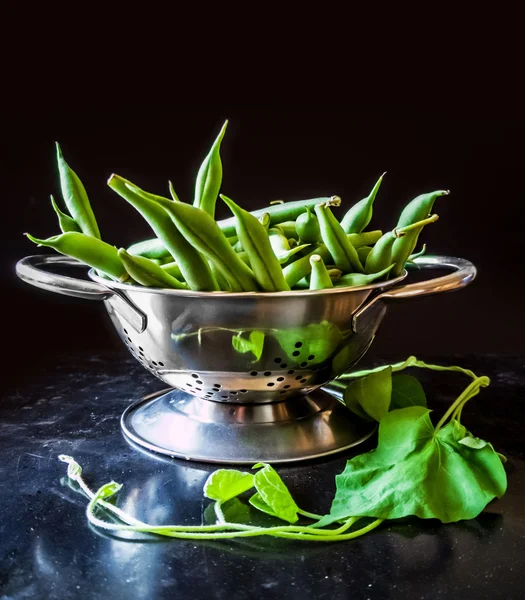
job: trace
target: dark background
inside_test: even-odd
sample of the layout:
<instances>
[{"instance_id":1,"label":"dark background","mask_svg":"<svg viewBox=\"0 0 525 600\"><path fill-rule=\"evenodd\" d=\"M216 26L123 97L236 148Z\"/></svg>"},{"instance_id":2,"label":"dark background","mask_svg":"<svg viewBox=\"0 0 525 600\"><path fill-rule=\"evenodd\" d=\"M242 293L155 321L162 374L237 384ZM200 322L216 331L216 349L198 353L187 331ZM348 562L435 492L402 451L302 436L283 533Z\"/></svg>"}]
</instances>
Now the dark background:
<instances>
[{"instance_id":1,"label":"dark background","mask_svg":"<svg viewBox=\"0 0 525 600\"><path fill-rule=\"evenodd\" d=\"M525 325L523 314L524 238L525 201L522 180L524 158L525 121L520 107L491 96L480 102L394 104L311 106L242 106L217 103L206 106L177 105L166 100L117 101L109 99L86 103L71 97L68 104L16 102L16 96L4 114L0 166L3 202L1 283L4 291L3 316L4 336L17 368L28 368L30 363L61 351L122 349L101 304L43 292L16 279L14 268L18 258L41 251L22 235L26 231L43 238L59 232L48 194L60 196L53 141L60 141L65 156L86 187L104 239L120 247L150 236L147 225L131 207L105 185L113 171L156 193L167 195L167 180L171 179L182 200L191 200L196 171L226 117L230 122L222 147L224 174L222 191L247 208L257 208L274 199L291 200L338 193L347 207L364 196L383 171L388 171L376 202L372 228L392 228L405 203L418 194L436 189L451 189L451 195L437 200L434 210L441 216L437 224L427 228L422 236L432 253L470 258L479 269L475 283L458 293L396 304L388 312L371 353L396 354L522 353ZM218 216L228 216L227 209L219 204Z\"/></svg>"}]
</instances>

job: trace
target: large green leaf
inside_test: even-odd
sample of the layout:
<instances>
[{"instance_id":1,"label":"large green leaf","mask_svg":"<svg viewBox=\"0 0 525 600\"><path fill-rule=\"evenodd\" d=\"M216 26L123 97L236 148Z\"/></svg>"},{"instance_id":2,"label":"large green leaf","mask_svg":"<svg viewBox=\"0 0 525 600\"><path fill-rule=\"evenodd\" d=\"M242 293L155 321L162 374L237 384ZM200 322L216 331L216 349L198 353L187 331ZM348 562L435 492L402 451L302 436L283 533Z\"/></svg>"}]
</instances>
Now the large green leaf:
<instances>
[{"instance_id":1,"label":"large green leaf","mask_svg":"<svg viewBox=\"0 0 525 600\"><path fill-rule=\"evenodd\" d=\"M421 406L426 407L427 403L425 393L421 384L415 377L404 374L397 374L392 377L392 393L390 405L390 410L412 406Z\"/></svg>"},{"instance_id":2,"label":"large green leaf","mask_svg":"<svg viewBox=\"0 0 525 600\"><path fill-rule=\"evenodd\" d=\"M357 415L367 420L371 420L380 421L388 411L390 405L392 393L392 368L389 366L381 370L355 380L347 386L343 394L343 399L348 408Z\"/></svg>"},{"instance_id":3,"label":"large green leaf","mask_svg":"<svg viewBox=\"0 0 525 600\"><path fill-rule=\"evenodd\" d=\"M476 517L493 498L502 496L506 488L506 475L500 459L490 444L477 448L465 444L464 439L472 436L455 419L436 432L430 420L428 408L416 406L391 411L380 421L378 445L375 450L349 460L343 473L336 477L336 494L329 514L316 525L323 526L351 516L365 516L386 519L393 519L413 515L423 518L436 518L445 523Z\"/></svg>"},{"instance_id":4,"label":"large green leaf","mask_svg":"<svg viewBox=\"0 0 525 600\"><path fill-rule=\"evenodd\" d=\"M298 519L297 512L298 508L288 489L276 471L268 464L260 463L254 467L262 467L255 475L255 486L259 495L254 501L253 496L250 500L253 506L290 523L295 523Z\"/></svg>"},{"instance_id":5,"label":"large green leaf","mask_svg":"<svg viewBox=\"0 0 525 600\"><path fill-rule=\"evenodd\" d=\"M225 502L237 496L250 489L254 486L255 478L252 473L247 473L231 469L219 469L210 475L204 485L204 495L211 499L218 501Z\"/></svg>"}]
</instances>

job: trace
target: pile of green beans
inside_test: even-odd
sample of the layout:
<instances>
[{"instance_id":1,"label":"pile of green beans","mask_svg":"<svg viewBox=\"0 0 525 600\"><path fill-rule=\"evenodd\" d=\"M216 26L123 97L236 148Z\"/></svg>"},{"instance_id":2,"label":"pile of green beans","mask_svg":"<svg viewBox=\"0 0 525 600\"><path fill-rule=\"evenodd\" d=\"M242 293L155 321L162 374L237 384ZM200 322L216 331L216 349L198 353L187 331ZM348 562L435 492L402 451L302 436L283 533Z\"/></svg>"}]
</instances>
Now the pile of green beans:
<instances>
[{"instance_id":1,"label":"pile of green beans","mask_svg":"<svg viewBox=\"0 0 525 600\"><path fill-rule=\"evenodd\" d=\"M199 169L192 203L182 202L169 181L170 198L146 192L133 183L115 174L108 179L108 186L140 213L156 237L136 243L127 248L118 248L103 241L86 190L78 176L66 162L60 146L56 145L63 209L51 195L52 206L57 215L61 234L43 240L26 234L37 245L50 247L95 269L99 276L131 285L167 289L219 292L287 292L291 290L319 290L331 288L364 286L401 275L424 250L414 254L422 229L439 218L432 211L436 199L449 191L440 190L418 196L405 206L395 227L386 232L367 228L373 217L374 204L385 174L380 177L366 197L351 206L339 220L332 210L343 203L337 195L290 202L277 201L254 211L247 211L221 192L222 178L221 146L227 127L226 121ZM214 219L217 199L222 200L233 216L223 220Z\"/></svg>"}]
</instances>

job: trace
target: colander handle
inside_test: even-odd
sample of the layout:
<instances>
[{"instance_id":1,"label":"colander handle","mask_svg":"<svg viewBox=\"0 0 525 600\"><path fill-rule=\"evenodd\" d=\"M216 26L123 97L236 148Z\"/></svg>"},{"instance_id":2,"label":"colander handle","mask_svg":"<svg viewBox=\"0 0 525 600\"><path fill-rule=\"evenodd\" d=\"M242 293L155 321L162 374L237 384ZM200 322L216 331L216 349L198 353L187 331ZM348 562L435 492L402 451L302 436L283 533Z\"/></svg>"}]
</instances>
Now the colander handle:
<instances>
[{"instance_id":1,"label":"colander handle","mask_svg":"<svg viewBox=\"0 0 525 600\"><path fill-rule=\"evenodd\" d=\"M40 266L51 265L81 267L85 265L79 261L64 256L56 255L33 255L21 259L16 265L16 272L19 278L27 283L46 290L65 295L86 299L102 300L107 298L112 295L112 291L97 283L85 280L62 275L39 268Z\"/></svg>"},{"instance_id":2,"label":"colander handle","mask_svg":"<svg viewBox=\"0 0 525 600\"><path fill-rule=\"evenodd\" d=\"M422 269L452 269L453 273L439 277L388 289L374 297L371 301L357 311L353 316L353 328L356 332L360 329L358 321L370 308L380 301L386 302L402 300L458 290L473 282L477 272L475 266L467 260L455 257L429 255L417 258L413 261Z\"/></svg>"},{"instance_id":3,"label":"colander handle","mask_svg":"<svg viewBox=\"0 0 525 600\"><path fill-rule=\"evenodd\" d=\"M137 332L141 333L147 328L147 317L133 302L118 291L109 289L95 282L73 278L41 269L40 266L51 265L82 267L86 268L86 265L74 259L65 256L53 255L33 255L21 259L16 265L16 273L25 282L43 289L68 296L92 300L105 300L112 296L112 302L118 305L120 314L124 316L128 322Z\"/></svg>"}]
</instances>

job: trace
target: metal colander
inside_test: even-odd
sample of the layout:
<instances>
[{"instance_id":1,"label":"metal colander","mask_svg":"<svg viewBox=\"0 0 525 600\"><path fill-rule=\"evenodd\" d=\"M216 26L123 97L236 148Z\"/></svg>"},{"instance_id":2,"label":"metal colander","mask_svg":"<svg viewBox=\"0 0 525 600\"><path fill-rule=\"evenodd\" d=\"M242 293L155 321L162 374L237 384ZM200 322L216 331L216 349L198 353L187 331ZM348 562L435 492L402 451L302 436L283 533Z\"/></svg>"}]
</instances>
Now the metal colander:
<instances>
[{"instance_id":1,"label":"metal colander","mask_svg":"<svg viewBox=\"0 0 525 600\"><path fill-rule=\"evenodd\" d=\"M416 260L420 268L448 268L455 272L444 276L406 285L402 283L407 273L389 281L356 288L335 288L319 291L297 291L273 293L235 293L153 289L112 282L89 271L91 281L68 277L38 268L43 265L80 265L76 261L62 256L37 255L22 259L17 265L17 273L27 283L59 293L84 298L102 300L119 335L131 354L149 371L168 385L184 392L172 406L182 403L197 421L221 421L216 404L224 403L237 421L245 419L250 406L272 404L273 421L278 420L278 409L287 407L300 396L311 397L312 393L355 365L371 344L386 310L386 302L458 289L468 284L475 276L475 267L468 261L458 258L427 256ZM187 405L190 396L213 404L193 403L190 411Z\"/></svg>"}]
</instances>

